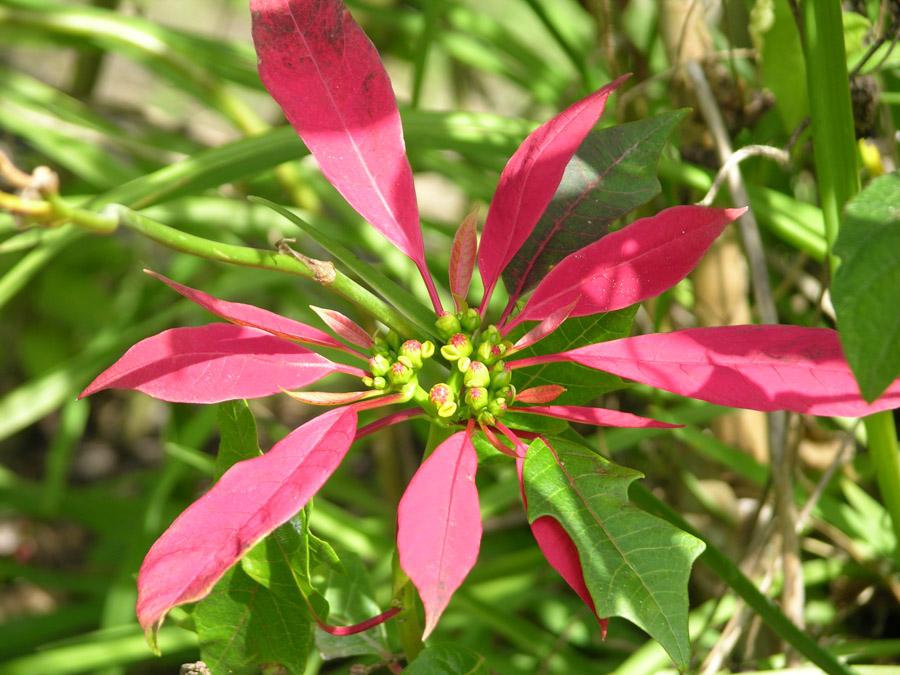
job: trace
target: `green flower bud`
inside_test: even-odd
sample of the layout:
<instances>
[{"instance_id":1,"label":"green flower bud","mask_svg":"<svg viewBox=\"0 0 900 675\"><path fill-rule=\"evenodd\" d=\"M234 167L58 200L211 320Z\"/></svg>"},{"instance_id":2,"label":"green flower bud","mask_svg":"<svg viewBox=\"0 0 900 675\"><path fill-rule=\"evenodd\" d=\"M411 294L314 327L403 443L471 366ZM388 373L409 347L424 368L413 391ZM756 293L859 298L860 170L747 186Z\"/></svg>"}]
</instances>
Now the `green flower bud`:
<instances>
[{"instance_id":1,"label":"green flower bud","mask_svg":"<svg viewBox=\"0 0 900 675\"><path fill-rule=\"evenodd\" d=\"M474 387L468 389L465 396L465 400L470 409L475 412L483 410L489 405L489 397L488 390L483 387Z\"/></svg>"},{"instance_id":2,"label":"green flower bud","mask_svg":"<svg viewBox=\"0 0 900 675\"><path fill-rule=\"evenodd\" d=\"M380 376L373 378L373 388L379 390L383 390L387 388L387 380L383 377Z\"/></svg>"},{"instance_id":3,"label":"green flower bud","mask_svg":"<svg viewBox=\"0 0 900 675\"><path fill-rule=\"evenodd\" d=\"M447 313L438 318L435 323L438 333L443 340L448 340L456 333L460 332L461 326L459 319L453 314Z\"/></svg>"},{"instance_id":4,"label":"green flower bud","mask_svg":"<svg viewBox=\"0 0 900 675\"><path fill-rule=\"evenodd\" d=\"M377 355L381 355L387 357L391 356L391 349L384 337L380 335L373 337L373 346L372 351Z\"/></svg>"},{"instance_id":5,"label":"green flower bud","mask_svg":"<svg viewBox=\"0 0 900 675\"><path fill-rule=\"evenodd\" d=\"M454 415L458 408L453 390L446 384L440 383L433 386L429 393L429 400L435 407L439 417L448 418Z\"/></svg>"},{"instance_id":6,"label":"green flower bud","mask_svg":"<svg viewBox=\"0 0 900 675\"><path fill-rule=\"evenodd\" d=\"M464 383L466 387L485 387L489 385L491 381L491 376L487 367L479 361L471 361L464 375Z\"/></svg>"},{"instance_id":7,"label":"green flower bud","mask_svg":"<svg viewBox=\"0 0 900 675\"><path fill-rule=\"evenodd\" d=\"M422 344L416 340L408 340L401 345L399 352L399 359L411 367L419 369L422 365Z\"/></svg>"},{"instance_id":8,"label":"green flower bud","mask_svg":"<svg viewBox=\"0 0 900 675\"><path fill-rule=\"evenodd\" d=\"M512 371L508 364L502 361L498 361L491 370L491 375L490 384L493 389L500 389L510 384L512 379Z\"/></svg>"},{"instance_id":9,"label":"green flower bud","mask_svg":"<svg viewBox=\"0 0 900 675\"><path fill-rule=\"evenodd\" d=\"M364 376L366 377L361 378L363 385L369 388L373 388L374 386L374 381L372 377Z\"/></svg>"},{"instance_id":10,"label":"green flower bud","mask_svg":"<svg viewBox=\"0 0 900 675\"><path fill-rule=\"evenodd\" d=\"M457 362L457 368L460 373L465 373L471 363L471 359L468 357L461 357Z\"/></svg>"},{"instance_id":11,"label":"green flower bud","mask_svg":"<svg viewBox=\"0 0 900 675\"><path fill-rule=\"evenodd\" d=\"M387 374L388 378L392 385L397 386L406 384L410 382L415 374L414 370L407 365L399 361L398 361L391 365L390 369Z\"/></svg>"},{"instance_id":12,"label":"green flower bud","mask_svg":"<svg viewBox=\"0 0 900 675\"><path fill-rule=\"evenodd\" d=\"M449 338L447 343L441 349L442 356L449 361L455 361L463 357L467 357L472 353L473 349L472 343L467 335L458 332L454 334Z\"/></svg>"},{"instance_id":13,"label":"green flower bud","mask_svg":"<svg viewBox=\"0 0 900 675\"><path fill-rule=\"evenodd\" d=\"M472 307L462 312L459 318L460 323L465 330L469 332L475 331L481 325L481 317L478 311Z\"/></svg>"},{"instance_id":14,"label":"green flower bud","mask_svg":"<svg viewBox=\"0 0 900 675\"><path fill-rule=\"evenodd\" d=\"M374 376L383 376L389 371L391 363L383 354L377 354L369 359L369 367Z\"/></svg>"},{"instance_id":15,"label":"green flower bud","mask_svg":"<svg viewBox=\"0 0 900 675\"><path fill-rule=\"evenodd\" d=\"M479 360L485 363L490 363L494 360L492 352L495 347L488 341L483 339L480 343L476 351L477 356Z\"/></svg>"},{"instance_id":16,"label":"green flower bud","mask_svg":"<svg viewBox=\"0 0 900 675\"><path fill-rule=\"evenodd\" d=\"M496 421L495 416L488 412L481 412L477 417L477 421L482 424L487 425L493 425Z\"/></svg>"}]
</instances>

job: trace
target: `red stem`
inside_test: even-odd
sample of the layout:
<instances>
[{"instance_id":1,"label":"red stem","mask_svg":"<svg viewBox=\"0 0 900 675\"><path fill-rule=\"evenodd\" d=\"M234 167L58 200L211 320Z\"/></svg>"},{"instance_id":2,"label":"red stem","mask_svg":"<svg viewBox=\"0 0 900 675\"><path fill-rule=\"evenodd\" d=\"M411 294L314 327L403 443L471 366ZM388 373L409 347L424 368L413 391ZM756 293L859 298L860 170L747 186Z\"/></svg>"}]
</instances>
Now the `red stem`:
<instances>
[{"instance_id":1,"label":"red stem","mask_svg":"<svg viewBox=\"0 0 900 675\"><path fill-rule=\"evenodd\" d=\"M563 361L568 360L565 353L559 353L555 354L551 354L539 355L506 363L513 370L520 368L547 363Z\"/></svg>"},{"instance_id":2,"label":"red stem","mask_svg":"<svg viewBox=\"0 0 900 675\"><path fill-rule=\"evenodd\" d=\"M356 434L355 439L356 441L381 429L415 417L423 414L421 409L417 408L411 408L393 413L377 420L359 429Z\"/></svg>"},{"instance_id":3,"label":"red stem","mask_svg":"<svg viewBox=\"0 0 900 675\"><path fill-rule=\"evenodd\" d=\"M437 316L441 316L445 314L445 311L443 307L433 279L427 267L424 262L416 262L416 265L419 270L427 289L430 298Z\"/></svg>"}]
</instances>

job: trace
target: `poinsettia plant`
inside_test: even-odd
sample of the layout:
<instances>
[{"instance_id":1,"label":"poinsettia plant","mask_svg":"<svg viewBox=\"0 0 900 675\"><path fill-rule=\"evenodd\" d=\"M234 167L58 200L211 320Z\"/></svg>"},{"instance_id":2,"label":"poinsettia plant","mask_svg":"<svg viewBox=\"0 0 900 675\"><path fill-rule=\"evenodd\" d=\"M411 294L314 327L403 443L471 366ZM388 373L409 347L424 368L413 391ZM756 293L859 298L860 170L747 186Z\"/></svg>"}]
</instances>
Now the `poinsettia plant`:
<instances>
[{"instance_id":1,"label":"poinsettia plant","mask_svg":"<svg viewBox=\"0 0 900 675\"><path fill-rule=\"evenodd\" d=\"M425 610L420 640L428 639L453 595L476 563L483 533L476 481L480 446L515 463L531 531L545 557L596 616L605 633L607 616L626 617L656 638L680 667L689 662L687 581L703 542L628 503L628 486L641 474L609 462L566 428L569 422L611 427L664 428L673 424L587 404L601 391L617 386L614 376L719 405L827 416L863 416L900 405L900 380L872 404L862 398L833 330L790 326L730 326L627 337L634 305L665 292L687 276L720 233L744 211L679 205L611 232L610 224L654 194L625 162L639 145L647 168L677 116L672 115L601 136L591 136L609 96L625 81L622 77L567 108L531 133L504 167L479 238L475 216L464 220L449 255L450 307L428 268L413 181L394 93L376 50L339 0L250 0L261 80L317 161L323 174L357 212L416 265L434 309L434 327L422 334L381 331L373 335L340 311L315 308L330 333L254 306L222 300L155 274L172 289L229 323L171 329L137 343L86 388L83 397L108 388L134 389L164 401L205 404L285 394L307 404L332 408L295 429L264 454L237 463L173 522L147 553L138 578L138 618L151 640L171 609L203 599L240 559L305 508L358 440L389 425L425 417L440 440L424 458L400 501L397 518L398 599L411 581ZM416 607L405 600L372 619L353 626L331 627L311 600L307 608L327 631L340 635L361 631ZM599 137L610 146L604 169L586 176L575 153ZM358 378L359 387L345 393L303 390L324 377L340 373ZM490 300L502 279L509 300L495 317ZM470 283L477 263L485 293L470 305ZM599 191L632 187L632 194L610 203L597 196ZM359 427L360 412L383 409L381 419ZM332 361L311 348L332 349L346 358ZM312 592L299 581L295 590L309 600ZM572 330L587 338L556 340Z\"/></svg>"}]
</instances>

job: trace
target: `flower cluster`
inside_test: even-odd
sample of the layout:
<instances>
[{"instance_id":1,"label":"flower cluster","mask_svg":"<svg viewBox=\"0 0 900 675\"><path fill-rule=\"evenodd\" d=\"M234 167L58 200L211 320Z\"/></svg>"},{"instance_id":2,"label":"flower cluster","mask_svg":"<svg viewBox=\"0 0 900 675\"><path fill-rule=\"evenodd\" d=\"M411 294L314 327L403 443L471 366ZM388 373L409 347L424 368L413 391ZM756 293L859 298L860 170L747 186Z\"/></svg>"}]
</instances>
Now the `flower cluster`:
<instances>
[{"instance_id":1,"label":"flower cluster","mask_svg":"<svg viewBox=\"0 0 900 675\"><path fill-rule=\"evenodd\" d=\"M568 362L721 405L822 415L861 416L900 405L900 380L873 404L862 399L833 330L787 326L743 326L691 329L583 345L566 351L519 358L516 353L537 344L569 319L614 311L658 295L686 277L721 231L743 211L681 206L635 222L564 257L527 297L524 283L509 289L510 301L495 325L487 322L490 297L504 270L534 233L574 153L596 123L619 80L577 102L533 132L510 159L501 176L478 244L472 219L463 224L451 250L449 287L458 311L448 314L426 264L411 170L406 156L395 98L377 52L338 0L251 0L261 78L338 192L370 223L415 263L432 300L439 344L390 331L373 338L345 315L315 308L334 335L260 308L221 300L159 276L174 290L229 322L169 330L138 343L91 384L82 395L113 387L139 390L163 400L203 404L286 392L310 404L337 406L296 429L262 456L234 465L209 492L192 504L153 545L140 569L137 615L151 635L172 607L201 599L246 551L298 512L335 470L355 440L389 424L424 415L453 432L419 467L399 505L397 544L401 566L416 586L426 611L426 638L477 558L482 532L474 478L478 463L472 436L480 433L500 451L516 457L520 469L527 450L522 433L503 421L507 410L602 426L667 427L672 425L619 411L586 406L548 405L565 391L553 384L516 391L516 370L552 362ZM600 618L618 612L615 604L589 587L567 528L552 517L533 518L532 531L545 556ZM336 371L360 378L367 390L340 394L303 391L305 387ZM486 290L476 310L465 302L476 261ZM400 405L378 422L357 429L359 411ZM308 347L336 348L362 365L336 364ZM514 343L510 335L526 321L534 325ZM686 633L686 595L681 622Z\"/></svg>"}]
</instances>

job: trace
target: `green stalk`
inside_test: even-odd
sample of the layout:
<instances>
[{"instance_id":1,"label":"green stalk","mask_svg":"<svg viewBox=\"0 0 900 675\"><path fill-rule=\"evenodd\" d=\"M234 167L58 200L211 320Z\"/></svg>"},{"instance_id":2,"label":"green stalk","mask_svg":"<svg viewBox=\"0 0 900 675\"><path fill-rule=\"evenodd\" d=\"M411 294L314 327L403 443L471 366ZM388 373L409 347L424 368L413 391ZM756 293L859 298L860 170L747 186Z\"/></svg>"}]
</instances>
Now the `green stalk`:
<instances>
[{"instance_id":1,"label":"green stalk","mask_svg":"<svg viewBox=\"0 0 900 675\"><path fill-rule=\"evenodd\" d=\"M292 274L313 280L329 288L404 336L414 336L418 331L391 307L359 284L335 268L331 262L315 260L298 254L292 255L247 247L216 242L180 231L121 206L114 207L120 224L138 232L157 242L175 250L226 263L272 270Z\"/></svg>"},{"instance_id":2,"label":"green stalk","mask_svg":"<svg viewBox=\"0 0 900 675\"><path fill-rule=\"evenodd\" d=\"M855 139L843 34L840 0L804 0L803 7L804 44L815 162L829 254L828 258L831 274L836 270L838 263L832 252L840 227L840 221L845 205L860 190ZM896 429L891 412L887 411L865 418L864 423L867 431L869 451L884 504L890 515L900 551L900 463Z\"/></svg>"},{"instance_id":3,"label":"green stalk","mask_svg":"<svg viewBox=\"0 0 900 675\"><path fill-rule=\"evenodd\" d=\"M81 229L101 234L111 234L123 225L171 249L208 259L237 265L277 271L310 279L332 290L404 336L415 336L418 332L407 320L389 305L334 267L333 263L312 259L297 253L289 254L218 242L180 231L118 204L110 204L100 213L68 205L58 195L51 194L46 197L52 208L52 214L44 219L49 221L62 220L70 222Z\"/></svg>"}]
</instances>

